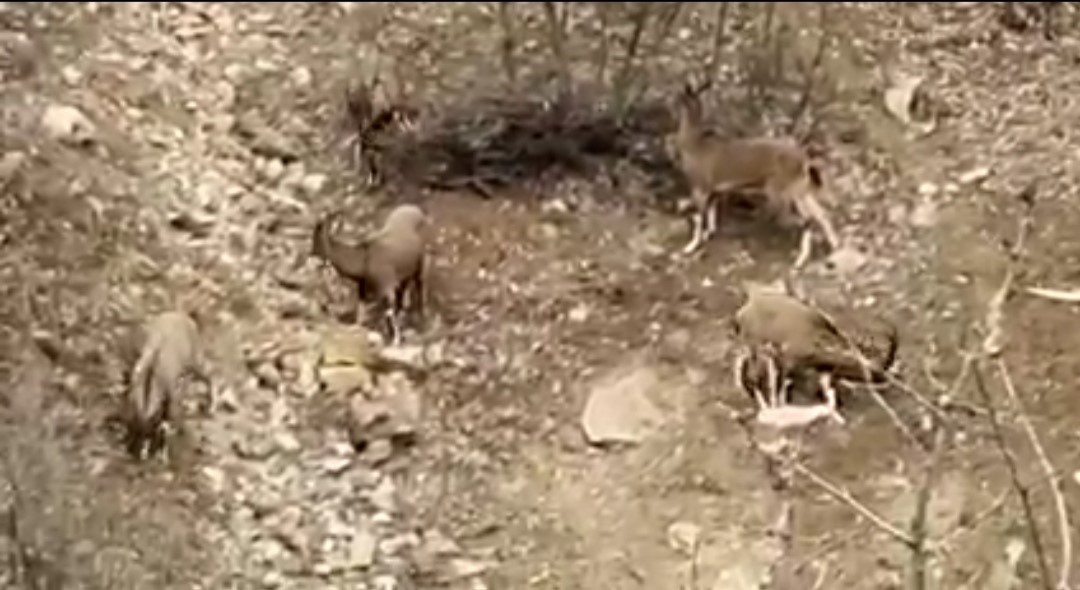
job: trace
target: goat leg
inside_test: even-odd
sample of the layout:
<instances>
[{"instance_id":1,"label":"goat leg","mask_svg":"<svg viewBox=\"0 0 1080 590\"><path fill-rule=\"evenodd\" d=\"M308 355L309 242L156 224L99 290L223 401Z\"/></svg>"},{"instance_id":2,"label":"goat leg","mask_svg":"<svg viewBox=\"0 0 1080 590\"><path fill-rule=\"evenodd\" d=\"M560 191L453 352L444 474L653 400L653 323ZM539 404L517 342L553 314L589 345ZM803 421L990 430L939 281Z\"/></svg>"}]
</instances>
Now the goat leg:
<instances>
[{"instance_id":1,"label":"goat leg","mask_svg":"<svg viewBox=\"0 0 1080 590\"><path fill-rule=\"evenodd\" d=\"M823 234L832 251L837 250L840 246L840 240L839 235L831 222L827 212L814 195L809 191L804 193L798 200L797 203L800 215L805 219L813 222L819 227Z\"/></svg>"},{"instance_id":2,"label":"goat leg","mask_svg":"<svg viewBox=\"0 0 1080 590\"><path fill-rule=\"evenodd\" d=\"M394 305L388 305L384 313L384 320L389 340L389 345L395 346L401 343L401 331L400 320L398 312Z\"/></svg>"},{"instance_id":3,"label":"goat leg","mask_svg":"<svg viewBox=\"0 0 1080 590\"><path fill-rule=\"evenodd\" d=\"M424 268L422 266L413 277L410 282L410 295L416 299L410 305L420 322L423 322L426 312L427 304L426 300L427 294L424 278Z\"/></svg>"},{"instance_id":4,"label":"goat leg","mask_svg":"<svg viewBox=\"0 0 1080 590\"><path fill-rule=\"evenodd\" d=\"M708 241L716 232L719 222L719 195L716 193L710 193L704 202L706 214L704 218L704 226L703 237L704 241Z\"/></svg>"},{"instance_id":5,"label":"goat leg","mask_svg":"<svg viewBox=\"0 0 1080 590\"><path fill-rule=\"evenodd\" d=\"M366 314L366 307L364 304L365 284L361 281L356 282L355 296L351 302L355 316L355 323L358 325L363 325Z\"/></svg>"},{"instance_id":6,"label":"goat leg","mask_svg":"<svg viewBox=\"0 0 1080 590\"><path fill-rule=\"evenodd\" d=\"M828 373L824 373L819 376L819 383L826 400L826 405L830 412L830 417L839 424L844 425L846 421L837 409L837 394L835 389L832 384L832 375Z\"/></svg>"},{"instance_id":7,"label":"goat leg","mask_svg":"<svg viewBox=\"0 0 1080 590\"><path fill-rule=\"evenodd\" d=\"M136 461L141 460L143 454L142 452L144 445L144 435L141 428L134 425L130 425L125 433L125 445L128 452Z\"/></svg>"},{"instance_id":8,"label":"goat leg","mask_svg":"<svg viewBox=\"0 0 1080 590\"><path fill-rule=\"evenodd\" d=\"M692 219L692 233L690 241L686 244L682 250L682 255L688 255L699 249L703 243L703 236L705 223L705 219L708 215L708 211L706 207L697 207L694 212Z\"/></svg>"},{"instance_id":9,"label":"goat leg","mask_svg":"<svg viewBox=\"0 0 1080 590\"><path fill-rule=\"evenodd\" d=\"M201 357L193 363L190 373L194 379L199 381L206 387L206 398L202 410L203 415L208 416L212 414L216 408L216 397L214 389L214 383L210 376L205 359Z\"/></svg>"},{"instance_id":10,"label":"goat leg","mask_svg":"<svg viewBox=\"0 0 1080 590\"><path fill-rule=\"evenodd\" d=\"M769 389L770 405L773 407L779 407L781 400L781 376L779 372L779 367L775 357L770 353L766 358L766 384Z\"/></svg>"},{"instance_id":11,"label":"goat leg","mask_svg":"<svg viewBox=\"0 0 1080 590\"><path fill-rule=\"evenodd\" d=\"M804 228L801 235L799 248L797 256L792 267L796 270L803 268L810 258L812 251L813 234L810 228Z\"/></svg>"}]
</instances>

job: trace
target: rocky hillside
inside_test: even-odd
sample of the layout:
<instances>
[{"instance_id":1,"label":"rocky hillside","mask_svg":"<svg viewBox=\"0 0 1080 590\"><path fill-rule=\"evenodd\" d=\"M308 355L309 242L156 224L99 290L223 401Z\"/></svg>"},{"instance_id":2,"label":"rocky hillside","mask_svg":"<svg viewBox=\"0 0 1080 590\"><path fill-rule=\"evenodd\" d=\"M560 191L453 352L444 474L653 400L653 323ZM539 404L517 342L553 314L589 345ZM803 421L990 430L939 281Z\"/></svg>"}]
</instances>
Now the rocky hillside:
<instances>
[{"instance_id":1,"label":"rocky hillside","mask_svg":"<svg viewBox=\"0 0 1080 590\"><path fill-rule=\"evenodd\" d=\"M844 408L848 423L808 433L794 490L779 491L730 410L750 403L730 382L731 341L726 319L738 306L742 280L770 281L788 273L795 240L752 215L733 214L701 257L671 258L685 238L685 222L624 164L505 187L495 196L403 184L369 187L351 159L344 89L374 71L395 82L394 97L416 104L419 126L501 90L503 40L497 4L1 3L0 14L0 356L2 451L0 586L7 588L818 588L893 588L914 579L911 548L858 506L907 532L918 513L931 546L926 588L1028 588L1069 574L1063 543L1050 486L990 363L983 368L1006 435L998 438L973 381L956 379L1008 265L1025 187L1035 186L1034 226L1021 257L1018 284L1068 288L1080 247L1075 231L1076 62L1080 46L1062 6L1056 35L1043 36L1044 13L1004 10L994 3L892 5L840 2L830 14L778 3L766 22L788 32L825 24L842 31L817 58L805 34L784 67L817 65L827 93L810 105L845 247L791 278L808 298L878 311L901 326L901 377L951 417L934 454L923 450L933 415L898 388L877 404L866 395ZM420 202L432 218L432 314L396 347L350 322L347 285L309 257L313 224L326 211L344 211L343 233L372 229L392 202ZM167 457L139 465L125 457L113 418L147 318L173 307L198 312L218 403L205 417L185 398ZM1078 470L1071 352L1080 321L1070 306L1017 293L1007 304L1005 362L1057 474ZM732 9L726 39L712 35L713 7L689 3L656 17L666 34L642 37L657 92L721 47L722 99L750 100L755 110L720 109L717 118L745 130L775 130L773 100L743 90L737 62L756 29L757 8ZM519 79L559 83L559 70L546 71L545 7L514 5L521 28ZM577 60L609 13L584 5L562 23L572 31L563 61ZM1012 475L995 444L1003 439L1022 460ZM1034 544L1021 498L1029 495L1042 542ZM1059 477L1067 507L1080 501L1078 483ZM790 507L789 537L773 534Z\"/></svg>"}]
</instances>

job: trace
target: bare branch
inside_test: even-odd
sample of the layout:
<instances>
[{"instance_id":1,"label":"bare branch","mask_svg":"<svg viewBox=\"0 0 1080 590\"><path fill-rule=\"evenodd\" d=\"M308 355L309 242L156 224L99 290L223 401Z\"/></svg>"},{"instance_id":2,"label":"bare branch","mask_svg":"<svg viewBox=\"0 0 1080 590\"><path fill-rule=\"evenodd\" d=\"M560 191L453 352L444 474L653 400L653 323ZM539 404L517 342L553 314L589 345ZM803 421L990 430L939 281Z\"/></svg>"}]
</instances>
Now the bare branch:
<instances>
[{"instance_id":1,"label":"bare branch","mask_svg":"<svg viewBox=\"0 0 1080 590\"><path fill-rule=\"evenodd\" d=\"M940 547L943 551L948 552L948 544L966 530L972 530L981 523L999 510L1004 506L1009 495L1010 490L1006 489L998 495L990 505L963 525L959 525L939 539L935 541L935 546Z\"/></svg>"},{"instance_id":2,"label":"bare branch","mask_svg":"<svg viewBox=\"0 0 1080 590\"><path fill-rule=\"evenodd\" d=\"M709 70L712 74L711 79L719 79L721 64L721 55L723 47L725 43L725 36L730 5L728 2L720 2L716 4L717 8L714 29L713 45L709 65Z\"/></svg>"},{"instance_id":3,"label":"bare branch","mask_svg":"<svg viewBox=\"0 0 1080 590\"><path fill-rule=\"evenodd\" d=\"M611 9L607 3L597 3L596 9L600 26L600 40L598 49L596 83L597 87L601 88L605 85L608 64L610 57L610 44L609 37L612 35L610 19L610 11Z\"/></svg>"},{"instance_id":4,"label":"bare branch","mask_svg":"<svg viewBox=\"0 0 1080 590\"><path fill-rule=\"evenodd\" d=\"M928 532L927 519L929 505L939 473L939 466L945 445L946 430L940 422L934 421L934 429L930 454L926 461L922 481L916 499L915 509L910 527L911 535L916 543L911 552L911 570L908 580L909 590L925 590L927 586L927 553L926 549Z\"/></svg>"},{"instance_id":5,"label":"bare branch","mask_svg":"<svg viewBox=\"0 0 1080 590\"><path fill-rule=\"evenodd\" d=\"M554 2L542 2L548 28L549 41L556 62L557 74L559 81L559 96L560 102L564 102L571 96L572 88L571 70L565 46L565 12L569 9L565 2L563 7L564 16L560 17L559 12Z\"/></svg>"},{"instance_id":6,"label":"bare branch","mask_svg":"<svg viewBox=\"0 0 1080 590\"><path fill-rule=\"evenodd\" d=\"M1059 567L1059 578L1057 590L1067 590L1071 588L1069 582L1072 565L1072 548L1071 537L1072 531L1067 507L1062 490L1061 481L1024 408L1020 397L1017 393L1010 373L1004 359L998 358L996 362L997 369L1006 392L1019 418L1022 427L1039 460L1054 499L1057 514L1059 535L1061 546L1061 555Z\"/></svg>"},{"instance_id":7,"label":"bare branch","mask_svg":"<svg viewBox=\"0 0 1080 590\"><path fill-rule=\"evenodd\" d=\"M809 66L804 73L804 83L801 95L793 113L788 134L794 134L799 123L809 107L817 79L824 57L826 48L831 40L831 29L828 25L828 2L818 2L819 16L819 35L817 48L814 56Z\"/></svg>"},{"instance_id":8,"label":"bare branch","mask_svg":"<svg viewBox=\"0 0 1080 590\"><path fill-rule=\"evenodd\" d=\"M946 422L950 420L947 414L936 404L931 401L923 394L905 382L894 376L886 373L886 379L889 383L914 399L925 408L934 414L936 418Z\"/></svg>"},{"instance_id":9,"label":"bare branch","mask_svg":"<svg viewBox=\"0 0 1080 590\"><path fill-rule=\"evenodd\" d=\"M901 419L897 413L885 399L873 387L866 387L865 389L878 406L882 408L900 432L912 443L917 446L922 447L922 444L909 427Z\"/></svg>"},{"instance_id":10,"label":"bare branch","mask_svg":"<svg viewBox=\"0 0 1080 590\"><path fill-rule=\"evenodd\" d=\"M512 15L510 13L510 2L498 2L498 17L503 34L503 38L501 43L503 67L511 91L516 93L517 89L516 34Z\"/></svg>"},{"instance_id":11,"label":"bare branch","mask_svg":"<svg viewBox=\"0 0 1080 590\"><path fill-rule=\"evenodd\" d=\"M1018 494L1022 505L1038 564L1044 590L1052 590L1048 565L1042 539L1038 529L1034 508L1030 496L1030 490L1021 480L1016 459L1005 440L1003 430L1000 424L991 396L984 380L980 366L976 364L973 371L974 382L988 413L988 419L992 428L993 437L1009 472L1011 484Z\"/></svg>"},{"instance_id":12,"label":"bare branch","mask_svg":"<svg viewBox=\"0 0 1080 590\"><path fill-rule=\"evenodd\" d=\"M613 93L616 112L620 112L626 103L627 96L632 75L632 71L644 32L653 8L653 3L639 3L631 21L633 26L622 65L613 82Z\"/></svg>"},{"instance_id":13,"label":"bare branch","mask_svg":"<svg viewBox=\"0 0 1080 590\"><path fill-rule=\"evenodd\" d=\"M680 2L672 2L670 3L662 3L661 10L657 16L656 32L655 39L652 49L653 53L660 53L663 49L663 45L669 38L674 24L681 13L684 4Z\"/></svg>"},{"instance_id":14,"label":"bare branch","mask_svg":"<svg viewBox=\"0 0 1080 590\"><path fill-rule=\"evenodd\" d=\"M1066 290L1035 287L1028 287L1024 289L1030 294L1040 297L1052 300L1070 303L1076 303L1080 302L1080 290Z\"/></svg>"},{"instance_id":15,"label":"bare branch","mask_svg":"<svg viewBox=\"0 0 1080 590\"><path fill-rule=\"evenodd\" d=\"M854 498L848 490L836 486L801 463L796 461L794 468L796 472L805 476L813 483L822 489L831 496L850 507L868 520L879 529L908 547L914 549L919 547L916 539L906 532L900 529L872 510Z\"/></svg>"},{"instance_id":16,"label":"bare branch","mask_svg":"<svg viewBox=\"0 0 1080 590\"><path fill-rule=\"evenodd\" d=\"M1033 225L1033 213L1035 188L1032 184L1020 192L1019 199L1024 206L1017 237L1009 250L1009 262L1001 284L989 302L984 322L985 334L981 351L985 357L994 360L1004 389L1038 458L1055 501L1061 545L1060 571L1057 590L1068 590L1072 558L1071 528L1059 478L1022 404L1002 354L1006 343L1004 307L1011 293L1019 260L1023 255L1027 237ZM976 384L988 411L996 440L1008 467L1014 486L1020 494L1039 565L1043 587L1048 590L1052 588L1048 562L1042 542L1028 488L1020 483L1016 460L1008 448L994 410L991 398L980 371L976 368Z\"/></svg>"}]
</instances>

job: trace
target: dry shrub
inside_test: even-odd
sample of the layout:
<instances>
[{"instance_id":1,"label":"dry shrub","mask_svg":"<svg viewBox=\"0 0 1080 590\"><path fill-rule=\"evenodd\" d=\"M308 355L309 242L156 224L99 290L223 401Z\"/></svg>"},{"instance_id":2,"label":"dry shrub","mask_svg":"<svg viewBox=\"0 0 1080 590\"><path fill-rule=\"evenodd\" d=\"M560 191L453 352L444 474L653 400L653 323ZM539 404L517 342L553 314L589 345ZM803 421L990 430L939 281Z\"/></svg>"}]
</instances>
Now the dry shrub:
<instances>
[{"instance_id":1,"label":"dry shrub","mask_svg":"<svg viewBox=\"0 0 1080 590\"><path fill-rule=\"evenodd\" d=\"M468 91L434 93L423 106L403 94L354 125L363 146L358 166L381 170L375 183L408 184L440 189L467 188L489 198L494 190L565 175L593 177L601 170L611 173L620 162L629 164L652 192L668 193L683 188L664 147L663 137L674 125L668 109L673 91L690 75L711 77L720 81L709 111L724 113L719 126L732 134L789 132L805 139L812 134L816 95L822 95L817 75L829 38L825 3L807 8L782 8L779 3L722 3L715 8L687 3L495 3L488 25L499 50L503 79L493 87L491 80L476 81ZM372 121L386 121L389 113L408 111L416 127L382 125L373 131ZM353 103L373 104L374 83L360 84L370 95ZM810 44L791 40L805 29ZM450 82L427 85L454 88ZM393 85L402 89L407 83L398 79Z\"/></svg>"}]
</instances>

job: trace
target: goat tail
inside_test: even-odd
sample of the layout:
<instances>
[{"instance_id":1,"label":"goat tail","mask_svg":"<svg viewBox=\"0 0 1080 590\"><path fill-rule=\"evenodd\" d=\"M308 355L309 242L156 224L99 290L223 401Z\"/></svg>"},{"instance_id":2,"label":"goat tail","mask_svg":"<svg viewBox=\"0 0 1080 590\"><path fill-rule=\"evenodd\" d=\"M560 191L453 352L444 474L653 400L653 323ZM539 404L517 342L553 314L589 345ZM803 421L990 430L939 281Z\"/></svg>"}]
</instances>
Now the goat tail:
<instances>
[{"instance_id":1,"label":"goat tail","mask_svg":"<svg viewBox=\"0 0 1080 590\"><path fill-rule=\"evenodd\" d=\"M156 351L142 354L132 371L128 394L126 413L127 423L126 444L128 451L137 458L141 453L143 443L159 425L163 408L160 399L160 392L152 391L156 366Z\"/></svg>"},{"instance_id":2,"label":"goat tail","mask_svg":"<svg viewBox=\"0 0 1080 590\"><path fill-rule=\"evenodd\" d=\"M887 349L881 363L881 367L883 371L888 371L896 361L899 344L899 334L895 325L889 322L888 327L888 342Z\"/></svg>"},{"instance_id":3,"label":"goat tail","mask_svg":"<svg viewBox=\"0 0 1080 590\"><path fill-rule=\"evenodd\" d=\"M823 177L820 169L816 164L810 163L807 166L807 174L813 187L816 189L822 188L823 184Z\"/></svg>"}]
</instances>

